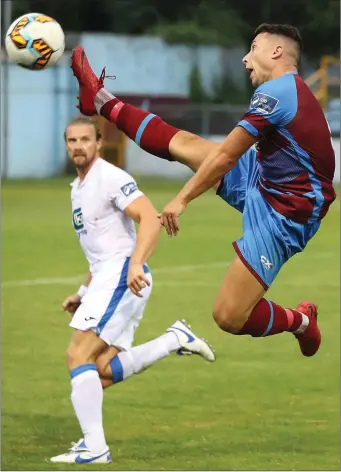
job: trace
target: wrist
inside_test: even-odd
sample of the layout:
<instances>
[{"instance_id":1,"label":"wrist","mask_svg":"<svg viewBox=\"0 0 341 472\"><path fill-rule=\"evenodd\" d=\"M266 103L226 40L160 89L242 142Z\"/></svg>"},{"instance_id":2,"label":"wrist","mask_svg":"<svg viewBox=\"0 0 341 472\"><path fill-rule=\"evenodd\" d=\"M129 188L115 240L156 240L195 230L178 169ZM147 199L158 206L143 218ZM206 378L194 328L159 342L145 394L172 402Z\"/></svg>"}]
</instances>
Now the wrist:
<instances>
[{"instance_id":1,"label":"wrist","mask_svg":"<svg viewBox=\"0 0 341 472\"><path fill-rule=\"evenodd\" d=\"M176 198L182 205L187 206L188 204L191 200L188 194L187 194L180 192Z\"/></svg>"},{"instance_id":2,"label":"wrist","mask_svg":"<svg viewBox=\"0 0 341 472\"><path fill-rule=\"evenodd\" d=\"M130 263L130 265L143 265L143 262L141 260L133 258L131 258Z\"/></svg>"},{"instance_id":3,"label":"wrist","mask_svg":"<svg viewBox=\"0 0 341 472\"><path fill-rule=\"evenodd\" d=\"M86 294L88 290L88 287L84 285L81 285L78 290L77 293L80 297L81 300Z\"/></svg>"}]
</instances>

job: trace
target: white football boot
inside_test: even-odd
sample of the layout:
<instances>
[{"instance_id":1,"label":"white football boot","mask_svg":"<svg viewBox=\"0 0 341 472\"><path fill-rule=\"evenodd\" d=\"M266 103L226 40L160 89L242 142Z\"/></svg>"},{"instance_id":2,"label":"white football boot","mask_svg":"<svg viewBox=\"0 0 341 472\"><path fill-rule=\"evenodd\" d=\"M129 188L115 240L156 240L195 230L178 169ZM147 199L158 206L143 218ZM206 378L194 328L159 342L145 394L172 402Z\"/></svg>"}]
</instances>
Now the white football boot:
<instances>
[{"instance_id":1,"label":"white football boot","mask_svg":"<svg viewBox=\"0 0 341 472\"><path fill-rule=\"evenodd\" d=\"M73 463L77 464L104 463L109 463L112 461L110 453L108 446L99 454L93 454L86 446L83 438L76 443L72 443L72 446L67 453L62 454L51 458L49 462L58 463Z\"/></svg>"},{"instance_id":2,"label":"white football boot","mask_svg":"<svg viewBox=\"0 0 341 472\"><path fill-rule=\"evenodd\" d=\"M213 350L209 344L203 339L198 337L191 331L190 326L186 324L184 320L178 320L170 326L165 332L174 332L178 338L181 348L176 352L180 355L184 355L193 354L199 355L209 362L215 362L215 354Z\"/></svg>"}]
</instances>

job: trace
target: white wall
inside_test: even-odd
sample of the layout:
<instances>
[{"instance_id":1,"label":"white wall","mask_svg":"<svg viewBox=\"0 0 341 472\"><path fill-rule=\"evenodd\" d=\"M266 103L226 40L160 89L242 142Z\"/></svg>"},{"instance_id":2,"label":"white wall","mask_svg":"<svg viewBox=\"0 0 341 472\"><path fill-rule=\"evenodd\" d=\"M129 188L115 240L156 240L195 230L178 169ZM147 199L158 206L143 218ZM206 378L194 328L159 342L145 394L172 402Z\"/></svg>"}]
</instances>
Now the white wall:
<instances>
[{"instance_id":1,"label":"white wall","mask_svg":"<svg viewBox=\"0 0 341 472\"><path fill-rule=\"evenodd\" d=\"M108 90L114 90L117 95L136 94L179 96L187 97L189 92L189 79L192 68L196 63L200 71L203 84L207 91L211 91L212 81L224 71L228 71L232 79L240 86L246 85L245 76L245 70L241 60L245 53L245 48L233 48L228 50L215 46L204 46L192 47L185 45L169 45L160 38L149 36L130 37L130 36L106 34L82 34L81 43L86 51L94 71L99 74L105 65L107 74L117 76L115 81L106 81Z\"/></svg>"},{"instance_id":2,"label":"white wall","mask_svg":"<svg viewBox=\"0 0 341 472\"><path fill-rule=\"evenodd\" d=\"M57 175L63 170L65 163L65 155L63 133L67 122L78 113L75 107L78 88L69 66L69 58L65 54L58 66L42 71L30 71L11 64L9 68L8 94L9 108L8 116L1 115L1 165L4 172L6 162L7 174L2 176L9 178L46 177ZM240 49L225 50L212 46L201 46L195 49L181 45L168 45L158 38L152 37L131 37L99 34L91 35L83 34L81 40L97 73L106 65L108 74L117 75L116 81L106 81L106 85L118 94L140 94L188 96L189 84L188 80L193 62L197 60L205 86L209 88L214 77L227 69L235 80L243 81L245 76L240 58L244 51ZM190 175L189 171L179 164L170 163L148 156L130 141L127 150L127 167L132 173L155 176L167 176L171 178L185 178ZM336 182L340 182L340 139L335 139L337 158ZM1 113L3 108L5 90L2 82L0 89ZM8 135L6 140L4 134L4 122L8 123Z\"/></svg>"},{"instance_id":3,"label":"white wall","mask_svg":"<svg viewBox=\"0 0 341 472\"><path fill-rule=\"evenodd\" d=\"M67 123L72 117L78 113L76 109L77 84L68 66L55 67L41 71L32 71L10 64L9 69L8 94L8 116L4 116L4 110L2 109L1 129L2 147L1 151L2 171L6 160L6 178L41 178L57 175L62 171L65 163L65 154L63 134ZM8 122L8 134L6 139L4 135L4 120ZM3 105L4 88L1 86L1 102Z\"/></svg>"},{"instance_id":4,"label":"white wall","mask_svg":"<svg viewBox=\"0 0 341 472\"><path fill-rule=\"evenodd\" d=\"M127 144L126 153L126 170L130 173L136 175L184 179L189 177L193 174L188 168L178 163L170 162L157 158L142 150L133 142L129 140ZM340 138L334 138L333 142L336 158L336 165L334 181L336 183L340 182ZM211 136L210 139L219 142L223 140L224 136Z\"/></svg>"},{"instance_id":5,"label":"white wall","mask_svg":"<svg viewBox=\"0 0 341 472\"><path fill-rule=\"evenodd\" d=\"M4 85L0 86L1 102L1 165L4 178L36 178L53 176L61 172L65 164L63 133L68 121L79 112L75 108L78 87L70 68L70 59L66 53L57 66L41 71L30 71L13 64L9 65L8 96L8 116L4 116ZM158 95L187 97L189 92L189 78L192 67L196 61L201 72L204 85L209 89L214 78L225 70L230 70L231 76L241 83L246 74L239 59L244 53L243 49L224 50L214 46L201 46L194 49L185 45L169 45L157 37L134 37L106 34L83 34L80 39L96 72L100 73L103 66L107 66L107 74L118 76L115 81L106 80L106 86L117 94ZM8 133L6 137L4 122L8 123ZM173 165L170 173L178 175Z\"/></svg>"}]
</instances>

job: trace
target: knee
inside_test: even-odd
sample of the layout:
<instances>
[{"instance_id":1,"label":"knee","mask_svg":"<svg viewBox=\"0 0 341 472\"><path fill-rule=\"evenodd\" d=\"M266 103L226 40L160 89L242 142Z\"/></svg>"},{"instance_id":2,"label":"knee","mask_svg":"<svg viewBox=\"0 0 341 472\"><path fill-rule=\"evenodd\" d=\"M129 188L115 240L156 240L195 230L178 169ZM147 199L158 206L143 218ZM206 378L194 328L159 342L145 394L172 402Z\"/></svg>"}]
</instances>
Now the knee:
<instances>
[{"instance_id":1,"label":"knee","mask_svg":"<svg viewBox=\"0 0 341 472\"><path fill-rule=\"evenodd\" d=\"M233 334L237 334L243 326L245 322L244 319L246 315L242 313L239 307L235 303L224 304L217 302L214 307L213 312L213 317L215 321L219 328L226 332Z\"/></svg>"},{"instance_id":2,"label":"knee","mask_svg":"<svg viewBox=\"0 0 341 472\"><path fill-rule=\"evenodd\" d=\"M91 358L84 348L80 345L75 345L71 344L68 348L66 352L66 356L67 364L70 370L74 368L83 364L92 363L95 361L93 358Z\"/></svg>"}]
</instances>

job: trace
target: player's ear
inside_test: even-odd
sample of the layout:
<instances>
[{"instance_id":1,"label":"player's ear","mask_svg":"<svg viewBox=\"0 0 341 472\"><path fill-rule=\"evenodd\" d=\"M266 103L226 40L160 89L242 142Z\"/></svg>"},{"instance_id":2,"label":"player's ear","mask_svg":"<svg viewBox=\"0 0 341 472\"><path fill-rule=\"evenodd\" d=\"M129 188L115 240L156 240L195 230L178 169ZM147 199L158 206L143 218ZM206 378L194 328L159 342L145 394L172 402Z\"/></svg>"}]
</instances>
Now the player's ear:
<instances>
[{"instance_id":1,"label":"player's ear","mask_svg":"<svg viewBox=\"0 0 341 472\"><path fill-rule=\"evenodd\" d=\"M273 51L272 58L275 59L276 59L282 56L283 52L283 47L281 45L277 45L274 49Z\"/></svg>"},{"instance_id":2,"label":"player's ear","mask_svg":"<svg viewBox=\"0 0 341 472\"><path fill-rule=\"evenodd\" d=\"M97 140L97 151L99 152L101 150L102 146L102 140L101 138Z\"/></svg>"}]
</instances>

